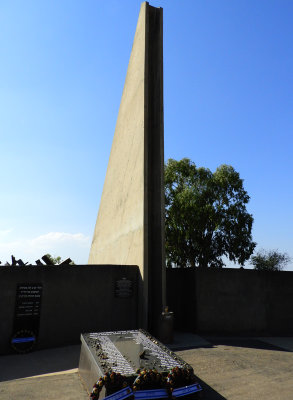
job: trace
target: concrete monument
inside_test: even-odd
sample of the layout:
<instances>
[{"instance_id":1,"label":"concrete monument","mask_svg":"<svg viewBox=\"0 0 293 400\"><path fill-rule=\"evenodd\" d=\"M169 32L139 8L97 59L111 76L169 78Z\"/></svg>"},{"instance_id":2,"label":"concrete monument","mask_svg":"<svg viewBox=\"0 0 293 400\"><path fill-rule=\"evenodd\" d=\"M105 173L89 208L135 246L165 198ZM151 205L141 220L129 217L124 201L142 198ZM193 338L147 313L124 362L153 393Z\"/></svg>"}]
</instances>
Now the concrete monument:
<instances>
[{"instance_id":1,"label":"concrete monument","mask_svg":"<svg viewBox=\"0 0 293 400\"><path fill-rule=\"evenodd\" d=\"M141 7L129 63L105 180L89 258L89 264L134 264L139 266L141 275L141 284L139 290L139 303L140 326L149 329L153 334L157 332L158 321L165 301L164 218L164 188L163 179L164 157L163 86L163 9L152 7L145 1Z\"/></svg>"}]
</instances>

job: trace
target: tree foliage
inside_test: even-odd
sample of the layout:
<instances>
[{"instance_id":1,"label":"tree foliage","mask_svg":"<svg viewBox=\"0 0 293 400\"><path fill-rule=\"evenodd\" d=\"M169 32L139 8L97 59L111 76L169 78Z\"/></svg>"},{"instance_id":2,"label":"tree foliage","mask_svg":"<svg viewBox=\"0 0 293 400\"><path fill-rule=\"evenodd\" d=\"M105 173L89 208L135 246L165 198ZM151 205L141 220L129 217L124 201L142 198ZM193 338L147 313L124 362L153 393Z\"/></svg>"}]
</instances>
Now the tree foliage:
<instances>
[{"instance_id":1,"label":"tree foliage","mask_svg":"<svg viewBox=\"0 0 293 400\"><path fill-rule=\"evenodd\" d=\"M45 256L47 256L53 264L57 265L61 264L64 260L62 260L62 258L60 256L54 257L50 254L46 254ZM70 265L75 265L74 261L72 261L71 260Z\"/></svg>"},{"instance_id":2,"label":"tree foliage","mask_svg":"<svg viewBox=\"0 0 293 400\"><path fill-rule=\"evenodd\" d=\"M165 204L166 226L166 253L167 265L174 263L182 267L188 266L211 267L222 267L224 263L221 257L226 256L232 261L243 264L252 254L256 244L252 240L251 232L253 221L252 215L247 212L246 205L250 199L243 187L243 181L233 167L228 165L222 165L213 173L208 169L196 166L191 160L185 158L179 161L169 159L165 166Z\"/></svg>"},{"instance_id":3,"label":"tree foliage","mask_svg":"<svg viewBox=\"0 0 293 400\"><path fill-rule=\"evenodd\" d=\"M286 265L290 262L291 259L287 253L282 253L277 250L259 250L255 255L251 256L251 263L256 270L263 271L280 271L284 269Z\"/></svg>"},{"instance_id":4,"label":"tree foliage","mask_svg":"<svg viewBox=\"0 0 293 400\"><path fill-rule=\"evenodd\" d=\"M62 261L61 257L60 256L54 257L50 254L47 254L44 256L48 257L48 258L52 263L56 265L56 264L60 264Z\"/></svg>"}]
</instances>

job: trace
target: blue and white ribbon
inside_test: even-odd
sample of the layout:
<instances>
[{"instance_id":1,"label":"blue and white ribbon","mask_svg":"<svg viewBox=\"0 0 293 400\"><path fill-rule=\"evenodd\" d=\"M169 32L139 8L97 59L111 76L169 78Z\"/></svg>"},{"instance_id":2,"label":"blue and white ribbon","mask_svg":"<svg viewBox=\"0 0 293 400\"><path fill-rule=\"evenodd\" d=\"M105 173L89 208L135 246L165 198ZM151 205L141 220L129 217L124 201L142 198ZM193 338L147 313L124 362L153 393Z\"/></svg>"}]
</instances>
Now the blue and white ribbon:
<instances>
[{"instance_id":1,"label":"blue and white ribbon","mask_svg":"<svg viewBox=\"0 0 293 400\"><path fill-rule=\"evenodd\" d=\"M134 391L134 397L136 400L155 399L163 399L168 398L168 395L166 390L164 389L154 389L152 390L142 390Z\"/></svg>"},{"instance_id":2,"label":"blue and white ribbon","mask_svg":"<svg viewBox=\"0 0 293 400\"><path fill-rule=\"evenodd\" d=\"M127 387L111 395L105 397L104 400L121 400L125 399L129 397L133 394L132 389L131 391L130 387Z\"/></svg>"},{"instance_id":3,"label":"blue and white ribbon","mask_svg":"<svg viewBox=\"0 0 293 400\"><path fill-rule=\"evenodd\" d=\"M191 385L179 388L173 390L172 395L174 397L180 397L188 395L193 393L198 392L202 390L201 386L198 384L194 384L192 385Z\"/></svg>"}]
</instances>

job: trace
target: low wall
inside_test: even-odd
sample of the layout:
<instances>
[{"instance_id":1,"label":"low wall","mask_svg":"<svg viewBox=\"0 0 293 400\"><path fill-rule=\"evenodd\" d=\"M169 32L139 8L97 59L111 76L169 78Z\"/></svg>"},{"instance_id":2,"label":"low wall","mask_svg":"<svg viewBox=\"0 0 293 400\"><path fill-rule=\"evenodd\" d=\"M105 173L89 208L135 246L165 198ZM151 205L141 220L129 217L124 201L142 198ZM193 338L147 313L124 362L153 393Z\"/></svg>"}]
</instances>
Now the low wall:
<instances>
[{"instance_id":1,"label":"low wall","mask_svg":"<svg viewBox=\"0 0 293 400\"><path fill-rule=\"evenodd\" d=\"M39 335L37 348L43 348L80 343L81 332L89 332L128 329L137 329L137 290L140 273L137 266L99 265L85 265L83 266L56 266L0 267L0 354L10 353L10 341L13 331L16 302L16 292L18 284L42 284L42 296L40 312ZM127 278L133 282L133 295L127 298L115 297L115 283L123 278Z\"/></svg>"},{"instance_id":2,"label":"low wall","mask_svg":"<svg viewBox=\"0 0 293 400\"><path fill-rule=\"evenodd\" d=\"M187 330L200 333L250 335L293 335L293 329L292 307L293 301L293 272L268 272L240 269L222 269L218 270L212 269L167 269L167 302L170 310L174 311L175 321L175 330Z\"/></svg>"}]
</instances>

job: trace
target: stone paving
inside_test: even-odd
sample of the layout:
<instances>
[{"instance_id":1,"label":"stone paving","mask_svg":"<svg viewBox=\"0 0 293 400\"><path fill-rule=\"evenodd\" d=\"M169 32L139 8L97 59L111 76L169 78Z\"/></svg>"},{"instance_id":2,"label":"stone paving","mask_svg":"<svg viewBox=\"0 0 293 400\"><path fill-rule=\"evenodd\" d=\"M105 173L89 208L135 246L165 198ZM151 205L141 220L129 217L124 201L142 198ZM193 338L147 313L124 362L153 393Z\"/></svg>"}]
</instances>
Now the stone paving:
<instances>
[{"instance_id":1,"label":"stone paving","mask_svg":"<svg viewBox=\"0 0 293 400\"><path fill-rule=\"evenodd\" d=\"M0 399L3 400L60 400L88 400L88 395L83 386L76 371L72 373L56 374L42 376L38 377L26 378L0 383Z\"/></svg>"},{"instance_id":2,"label":"stone paving","mask_svg":"<svg viewBox=\"0 0 293 400\"><path fill-rule=\"evenodd\" d=\"M204 400L293 400L293 338L244 338L202 337L191 334L177 334L172 347L186 361L192 365L197 376L204 389ZM88 395L79 378L77 367L79 356L80 346L70 346L62 348L38 351L24 355L0 356L0 400L84 400L88 399Z\"/></svg>"},{"instance_id":3,"label":"stone paving","mask_svg":"<svg viewBox=\"0 0 293 400\"><path fill-rule=\"evenodd\" d=\"M256 338L245 338L241 339L231 338L205 338L210 342L210 346L180 351L177 352L184 360L192 365L196 374L199 378L205 390L205 399L212 400L293 400L293 338L264 338L266 342L260 340ZM280 347L284 343L289 350Z\"/></svg>"}]
</instances>

